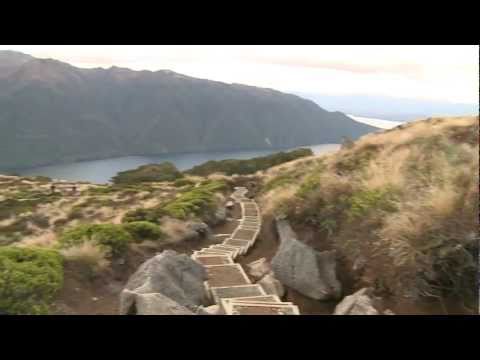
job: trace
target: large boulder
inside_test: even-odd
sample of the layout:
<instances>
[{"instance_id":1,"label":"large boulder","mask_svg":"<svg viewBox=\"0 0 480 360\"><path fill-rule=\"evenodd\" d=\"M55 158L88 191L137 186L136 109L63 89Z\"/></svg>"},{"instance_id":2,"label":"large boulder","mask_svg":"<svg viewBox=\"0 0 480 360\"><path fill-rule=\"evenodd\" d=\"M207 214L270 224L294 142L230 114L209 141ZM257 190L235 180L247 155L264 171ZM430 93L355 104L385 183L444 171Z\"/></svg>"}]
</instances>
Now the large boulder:
<instances>
[{"instance_id":1,"label":"large boulder","mask_svg":"<svg viewBox=\"0 0 480 360\"><path fill-rule=\"evenodd\" d=\"M271 272L271 268L270 265L266 259L267 258L261 258L248 264L247 265L247 270L249 275L253 278L257 280L260 279L270 272Z\"/></svg>"},{"instance_id":2,"label":"large boulder","mask_svg":"<svg viewBox=\"0 0 480 360\"><path fill-rule=\"evenodd\" d=\"M370 288L364 288L349 296L347 296L335 307L334 315L377 315L379 314L378 310L374 306L372 298L369 296Z\"/></svg>"},{"instance_id":3,"label":"large boulder","mask_svg":"<svg viewBox=\"0 0 480 360\"><path fill-rule=\"evenodd\" d=\"M199 315L220 315L222 314L221 309L219 305L210 305L212 306L204 307L199 307L196 314Z\"/></svg>"},{"instance_id":4,"label":"large boulder","mask_svg":"<svg viewBox=\"0 0 480 360\"><path fill-rule=\"evenodd\" d=\"M129 312L131 307L136 304L139 298L138 294L160 294L164 297L168 298L181 306L193 311L206 301L206 295L204 287L204 282L207 278L206 272L203 266L198 263L185 254L179 254L174 251L167 250L144 262L130 278L120 296L120 313L125 314ZM159 296L154 298L158 300ZM171 307L168 303L166 306Z\"/></svg>"},{"instance_id":5,"label":"large boulder","mask_svg":"<svg viewBox=\"0 0 480 360\"><path fill-rule=\"evenodd\" d=\"M206 223L200 222L192 222L187 224L187 229L191 231L195 234L193 237L202 237L209 236L211 232L210 228Z\"/></svg>"},{"instance_id":6,"label":"large boulder","mask_svg":"<svg viewBox=\"0 0 480 360\"><path fill-rule=\"evenodd\" d=\"M126 312L123 314L148 315L194 315L194 313L185 307L182 306L171 299L159 293L152 293L142 294L131 292L128 290L124 291L129 294L130 306L126 307Z\"/></svg>"},{"instance_id":7,"label":"large boulder","mask_svg":"<svg viewBox=\"0 0 480 360\"><path fill-rule=\"evenodd\" d=\"M296 235L286 219L276 218L276 226L280 241L280 245L278 250L272 261L271 265L275 276L281 283L291 288L312 299L321 300L338 299L341 295L341 285L336 276L336 255L334 250L319 252L301 242L296 239Z\"/></svg>"}]
</instances>

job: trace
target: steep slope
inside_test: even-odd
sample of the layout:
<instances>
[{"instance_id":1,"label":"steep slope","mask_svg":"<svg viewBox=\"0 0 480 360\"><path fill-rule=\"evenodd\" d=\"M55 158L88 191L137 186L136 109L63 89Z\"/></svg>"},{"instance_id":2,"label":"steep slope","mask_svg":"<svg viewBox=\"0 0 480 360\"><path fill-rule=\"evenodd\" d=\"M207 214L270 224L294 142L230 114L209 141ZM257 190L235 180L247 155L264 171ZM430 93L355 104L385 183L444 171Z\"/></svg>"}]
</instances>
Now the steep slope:
<instances>
[{"instance_id":1,"label":"steep slope","mask_svg":"<svg viewBox=\"0 0 480 360\"><path fill-rule=\"evenodd\" d=\"M394 300L393 310L397 313L410 313L406 308L413 301L439 300L446 312L476 312L478 293L476 281L478 265L478 227L479 121L478 117L431 118L399 126L393 129L367 135L338 151L328 155L297 160L269 170L265 179L260 206L265 213L285 214L305 242L319 250L336 249L343 272L349 274L348 286L351 293L365 286L372 286L378 295Z\"/></svg>"},{"instance_id":2,"label":"steep slope","mask_svg":"<svg viewBox=\"0 0 480 360\"><path fill-rule=\"evenodd\" d=\"M343 135L355 138L376 129L367 125L358 123L341 113L325 111L310 100L272 90L192 78L169 71L136 71L114 67L107 69L82 69L51 59L20 59L13 71L10 59L8 75L0 76L0 169L16 168L67 161L129 155L174 152L212 151L293 147L301 145L339 142Z\"/></svg>"}]
</instances>

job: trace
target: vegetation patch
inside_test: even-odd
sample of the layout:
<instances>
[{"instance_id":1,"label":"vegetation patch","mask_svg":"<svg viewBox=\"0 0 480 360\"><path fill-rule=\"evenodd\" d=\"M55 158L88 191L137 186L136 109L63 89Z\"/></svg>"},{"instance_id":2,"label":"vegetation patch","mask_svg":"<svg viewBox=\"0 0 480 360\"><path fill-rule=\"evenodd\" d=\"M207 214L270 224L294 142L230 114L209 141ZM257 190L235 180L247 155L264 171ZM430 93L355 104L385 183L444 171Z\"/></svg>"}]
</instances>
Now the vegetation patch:
<instances>
[{"instance_id":1,"label":"vegetation patch","mask_svg":"<svg viewBox=\"0 0 480 360\"><path fill-rule=\"evenodd\" d=\"M186 173L194 175L205 176L219 172L230 176L234 174L242 175L253 174L258 171L265 170L271 167L279 165L286 162L294 160L299 158L313 155L313 152L309 149L302 148L288 152L281 152L266 156L243 160L229 159L217 161L209 161L203 164L194 167L186 172Z\"/></svg>"},{"instance_id":2,"label":"vegetation patch","mask_svg":"<svg viewBox=\"0 0 480 360\"><path fill-rule=\"evenodd\" d=\"M227 185L224 181L218 180L212 180L201 183L199 186L192 189L190 191L181 193L180 196L164 205L163 208L166 214L172 217L180 219L186 219L191 214L199 216L206 215L214 210L215 206L215 193L226 189Z\"/></svg>"},{"instance_id":3,"label":"vegetation patch","mask_svg":"<svg viewBox=\"0 0 480 360\"><path fill-rule=\"evenodd\" d=\"M120 225L110 224L84 224L65 230L59 239L60 248L64 249L81 244L85 242L91 242L107 249L110 256L114 257L124 255L128 248L128 244L133 241L132 235Z\"/></svg>"},{"instance_id":4,"label":"vegetation patch","mask_svg":"<svg viewBox=\"0 0 480 360\"><path fill-rule=\"evenodd\" d=\"M133 238L135 242L141 242L145 240L157 240L162 239L166 236L162 231L160 226L154 223L146 221L136 221L134 222L130 222L123 225L123 227Z\"/></svg>"},{"instance_id":5,"label":"vegetation patch","mask_svg":"<svg viewBox=\"0 0 480 360\"><path fill-rule=\"evenodd\" d=\"M51 250L31 248L22 248L6 246L0 248L0 310L10 314L17 314L21 315L28 314L47 314L50 306L56 294L63 285L63 267L62 258L58 252Z\"/></svg>"},{"instance_id":6,"label":"vegetation patch","mask_svg":"<svg viewBox=\"0 0 480 360\"><path fill-rule=\"evenodd\" d=\"M195 185L195 182L189 179L178 179L174 181L173 185L176 187L181 187L189 185Z\"/></svg>"},{"instance_id":7,"label":"vegetation patch","mask_svg":"<svg viewBox=\"0 0 480 360\"><path fill-rule=\"evenodd\" d=\"M122 219L122 223L141 222L147 222L157 224L161 224L161 218L166 215L166 213L161 206L159 206L152 208L141 208L129 211L124 215Z\"/></svg>"},{"instance_id":8,"label":"vegetation patch","mask_svg":"<svg viewBox=\"0 0 480 360\"><path fill-rule=\"evenodd\" d=\"M111 179L116 184L130 184L142 182L151 182L174 181L184 176L171 162L164 162L159 164L154 164L144 165L132 170L120 172Z\"/></svg>"}]
</instances>

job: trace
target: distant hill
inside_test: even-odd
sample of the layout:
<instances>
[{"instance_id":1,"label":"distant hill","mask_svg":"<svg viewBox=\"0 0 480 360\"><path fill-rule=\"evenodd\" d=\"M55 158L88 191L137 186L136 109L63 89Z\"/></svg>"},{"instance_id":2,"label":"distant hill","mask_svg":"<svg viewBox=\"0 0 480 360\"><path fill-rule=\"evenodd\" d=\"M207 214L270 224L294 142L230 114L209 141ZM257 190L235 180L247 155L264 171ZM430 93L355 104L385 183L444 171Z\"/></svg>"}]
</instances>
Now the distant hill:
<instances>
[{"instance_id":1,"label":"distant hill","mask_svg":"<svg viewBox=\"0 0 480 360\"><path fill-rule=\"evenodd\" d=\"M474 115L478 114L479 104L455 103L451 103L443 101L412 99L395 98L386 96L362 95L328 95L299 92L295 94L314 101L325 109L341 111L347 114L351 114L362 117L368 117L394 121L411 121L434 116L459 116Z\"/></svg>"},{"instance_id":2,"label":"distant hill","mask_svg":"<svg viewBox=\"0 0 480 360\"><path fill-rule=\"evenodd\" d=\"M342 136L356 138L377 128L356 122L340 112L328 112L309 100L274 90L193 78L169 71L134 71L118 67L89 69L81 69L53 59L37 59L25 54L0 50L0 169L10 169L72 161L132 155L158 154L172 152L225 151L278 148L291 148L303 145L340 142Z\"/></svg>"}]
</instances>

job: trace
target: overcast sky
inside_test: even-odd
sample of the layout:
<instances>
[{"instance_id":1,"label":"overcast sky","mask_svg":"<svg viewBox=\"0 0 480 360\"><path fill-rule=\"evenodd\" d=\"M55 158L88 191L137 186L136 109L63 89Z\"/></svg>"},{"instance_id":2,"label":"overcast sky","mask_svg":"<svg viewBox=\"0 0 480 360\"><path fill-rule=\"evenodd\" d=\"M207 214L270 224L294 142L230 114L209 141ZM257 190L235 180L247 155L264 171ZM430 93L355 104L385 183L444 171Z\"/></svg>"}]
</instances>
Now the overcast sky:
<instances>
[{"instance_id":1,"label":"overcast sky","mask_svg":"<svg viewBox=\"0 0 480 360\"><path fill-rule=\"evenodd\" d=\"M155 70L168 69L186 75L231 83L239 83L294 92L305 92L321 94L358 94L442 100L452 102L478 103L479 75L479 46L472 46L268 46L158 46L143 46L117 45L113 46L45 45L0 45L0 49L16 50L42 58L54 58L79 67L109 67L113 65L138 70Z\"/></svg>"}]
</instances>

